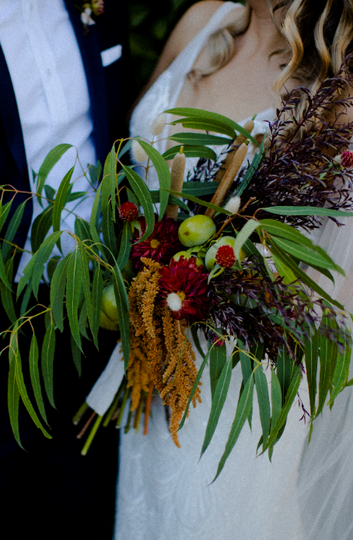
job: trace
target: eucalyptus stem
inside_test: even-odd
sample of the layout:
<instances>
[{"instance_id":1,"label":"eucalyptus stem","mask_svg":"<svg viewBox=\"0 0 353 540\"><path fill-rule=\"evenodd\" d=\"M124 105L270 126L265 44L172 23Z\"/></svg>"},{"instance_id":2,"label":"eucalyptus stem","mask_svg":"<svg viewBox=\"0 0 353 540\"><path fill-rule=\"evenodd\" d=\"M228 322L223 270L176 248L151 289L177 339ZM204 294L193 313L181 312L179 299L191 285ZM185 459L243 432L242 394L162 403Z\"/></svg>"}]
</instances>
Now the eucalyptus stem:
<instances>
[{"instance_id":1,"label":"eucalyptus stem","mask_svg":"<svg viewBox=\"0 0 353 540\"><path fill-rule=\"evenodd\" d=\"M84 402L76 413L73 418L73 421L74 425L77 425L80 421L84 414L87 410L89 407L90 406L86 403L88 402Z\"/></svg>"},{"instance_id":2,"label":"eucalyptus stem","mask_svg":"<svg viewBox=\"0 0 353 540\"><path fill-rule=\"evenodd\" d=\"M102 421L103 417L104 416L98 416L94 424L92 429L89 434L84 446L81 452L81 455L86 455L91 444L100 425Z\"/></svg>"},{"instance_id":3,"label":"eucalyptus stem","mask_svg":"<svg viewBox=\"0 0 353 540\"><path fill-rule=\"evenodd\" d=\"M127 380L124 378L112 403L106 415L103 423L103 427L107 427L114 414L116 410L121 396L123 391L126 389Z\"/></svg>"},{"instance_id":4,"label":"eucalyptus stem","mask_svg":"<svg viewBox=\"0 0 353 540\"><path fill-rule=\"evenodd\" d=\"M125 409L126 403L130 394L131 390L132 389L126 389L124 393L122 402L117 418L116 427L119 428L120 428L120 426L123 414Z\"/></svg>"}]
</instances>

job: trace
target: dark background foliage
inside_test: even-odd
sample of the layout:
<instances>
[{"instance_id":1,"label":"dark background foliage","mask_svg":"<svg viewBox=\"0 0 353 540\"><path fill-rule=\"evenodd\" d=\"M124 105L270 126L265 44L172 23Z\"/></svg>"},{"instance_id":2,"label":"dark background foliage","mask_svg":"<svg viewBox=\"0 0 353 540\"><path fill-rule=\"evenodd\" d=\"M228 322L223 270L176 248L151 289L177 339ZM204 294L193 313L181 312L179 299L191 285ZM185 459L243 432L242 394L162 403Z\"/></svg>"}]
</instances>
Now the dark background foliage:
<instances>
[{"instance_id":1,"label":"dark background foliage","mask_svg":"<svg viewBox=\"0 0 353 540\"><path fill-rule=\"evenodd\" d=\"M143 87L148 81L159 57L163 49L165 43L171 32L180 18L189 7L197 1L193 0L164 0L161 2L157 2L149 0L128 0L129 25L130 29L130 44L133 61L132 72L135 81L136 95L140 92Z\"/></svg>"}]
</instances>

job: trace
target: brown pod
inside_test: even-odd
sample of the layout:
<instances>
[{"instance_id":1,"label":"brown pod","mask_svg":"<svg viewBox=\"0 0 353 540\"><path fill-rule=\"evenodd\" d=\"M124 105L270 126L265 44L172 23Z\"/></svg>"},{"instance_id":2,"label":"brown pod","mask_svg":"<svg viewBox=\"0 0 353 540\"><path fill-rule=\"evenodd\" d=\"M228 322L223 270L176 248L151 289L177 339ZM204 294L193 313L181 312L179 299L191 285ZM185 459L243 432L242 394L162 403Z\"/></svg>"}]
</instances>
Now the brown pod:
<instances>
[{"instance_id":1,"label":"brown pod","mask_svg":"<svg viewBox=\"0 0 353 540\"><path fill-rule=\"evenodd\" d=\"M220 206L227 192L231 186L233 182L235 177L239 170L246 156L248 149L248 145L243 142L233 156L231 162L226 170L224 175L210 203ZM205 215L211 218L215 215L215 211L209 208L206 209Z\"/></svg>"},{"instance_id":2,"label":"brown pod","mask_svg":"<svg viewBox=\"0 0 353 540\"><path fill-rule=\"evenodd\" d=\"M179 153L175 155L172 163L171 172L171 190L181 192L183 186L185 166L186 158L184 153ZM172 204L168 204L166 208L165 215L174 219L175 221L177 218L179 206L178 205Z\"/></svg>"},{"instance_id":3,"label":"brown pod","mask_svg":"<svg viewBox=\"0 0 353 540\"><path fill-rule=\"evenodd\" d=\"M221 165L221 166L216 175L213 181L220 182L224 175L226 170L228 167L235 152L240 145L246 141L246 137L242 134L238 134L231 145L230 149ZM254 120L248 120L244 125L244 129L246 129L250 134L254 127Z\"/></svg>"}]
</instances>

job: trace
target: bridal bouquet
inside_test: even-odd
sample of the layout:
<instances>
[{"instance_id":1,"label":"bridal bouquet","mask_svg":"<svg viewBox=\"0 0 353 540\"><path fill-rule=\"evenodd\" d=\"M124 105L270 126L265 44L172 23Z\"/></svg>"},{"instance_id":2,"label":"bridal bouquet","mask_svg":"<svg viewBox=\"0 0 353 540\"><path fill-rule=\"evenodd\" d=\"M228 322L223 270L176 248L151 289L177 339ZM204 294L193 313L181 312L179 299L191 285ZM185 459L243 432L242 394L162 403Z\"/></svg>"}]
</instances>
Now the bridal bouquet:
<instances>
[{"instance_id":1,"label":"bridal bouquet","mask_svg":"<svg viewBox=\"0 0 353 540\"><path fill-rule=\"evenodd\" d=\"M310 408L302 413L313 421L321 412L327 400L330 406L347 384L351 353L349 319L342 307L305 273L305 265L333 280L332 271L344 273L323 249L313 243L305 232L317 228L326 218L336 221L352 214L353 203L350 193L353 176L353 154L345 149L353 126L341 123L339 112L329 125L323 117L327 109L344 110L352 102L342 97L346 82L343 76L325 82L313 97L307 90L307 108L288 137L288 126L299 98L298 91L291 92L264 137L252 136L252 121L243 128L224 116L196 109L173 109L165 113L179 116L170 123L192 129L168 137L177 144L161 155L153 146L165 114L153 126L154 140L117 140L107 158L102 171L92 166L88 170L95 193L90 222L76 217L74 233L61 230L61 216L69 202L86 197L86 193L73 193L72 168L55 191L46 184L46 176L70 145L60 145L49 153L38 173L36 197L47 204L32 226L33 255L17 287L18 308L11 286L13 258L17 248L12 242L24 208L20 206L8 224L0 258L1 302L12 324L5 334L9 334L9 413L15 437L20 442L17 414L20 397L37 426L49 437L44 425L45 416L41 378L49 400L53 402L52 388L55 335L63 331L65 318L71 327L73 361L80 367L83 340L89 339L97 346L100 325L116 333L122 349L126 374L105 416L98 416L86 444L86 451L99 424L114 420L120 425L124 408L129 407L126 431L132 423L137 430L142 419L147 434L152 395L159 394L169 413L169 428L175 444L187 415L202 397L200 381L204 369L210 370L212 401L202 452L209 446L226 398L234 367L240 362L242 383L233 422L218 469L219 474L246 421L251 421L254 391L257 395L263 433L257 447L271 454L285 427L286 419L304 377L308 381ZM29 361L35 404L30 400L24 381L18 335L36 316L42 316L46 331L41 364L34 330ZM29 299L37 296L40 282L45 281L50 289L50 304L37 315L27 311ZM61 252L61 237L69 233L75 241L75 248L59 257L51 257L55 244ZM147 187L146 178L153 167L160 186L155 192ZM4 225L13 201L0 206L0 227ZM124 165L124 157L131 146L138 165ZM185 160L197 157L197 163L185 178ZM197 370L191 338L204 361ZM205 354L199 343L200 331L207 339L208 349ZM247 160L249 146L255 149L252 161ZM86 404L78 414L77 421L87 409Z\"/></svg>"}]
</instances>

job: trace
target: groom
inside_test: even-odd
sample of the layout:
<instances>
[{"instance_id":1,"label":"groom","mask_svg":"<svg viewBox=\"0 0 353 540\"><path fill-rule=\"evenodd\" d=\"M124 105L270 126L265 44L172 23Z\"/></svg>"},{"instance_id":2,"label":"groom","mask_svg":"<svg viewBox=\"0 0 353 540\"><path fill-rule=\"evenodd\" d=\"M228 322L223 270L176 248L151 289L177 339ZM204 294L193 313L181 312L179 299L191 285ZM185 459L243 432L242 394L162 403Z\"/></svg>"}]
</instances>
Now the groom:
<instances>
[{"instance_id":1,"label":"groom","mask_svg":"<svg viewBox=\"0 0 353 540\"><path fill-rule=\"evenodd\" d=\"M0 7L0 164L1 184L9 184L18 190L11 213L27 198L25 192L31 191L29 171L38 169L46 154L56 143L69 143L77 147L83 164L104 160L115 139L126 135L124 119L126 109L128 53L127 45L125 9L124 0L95 0L88 2L76 0L2 0ZM70 334L62 335L54 361L57 411L48 411L53 440L45 439L29 418L25 410L20 408L20 435L25 451L19 448L12 435L7 412L7 354L0 355L0 471L1 533L13 538L33 537L39 540L62 538L69 540L112 539L114 499L117 468L117 433L105 433L92 446L88 456L81 457L82 442L77 440L71 418L104 366L117 339L107 331L103 337L99 353L90 346L83 360L83 374L79 381L70 356ZM28 241L29 228L39 210L31 200L27 205L14 242L23 248ZM58 164L56 172L50 179L54 188L67 171ZM0 332L8 325L4 310L0 307ZM17 261L19 268L16 279L20 277L25 262Z\"/></svg>"}]
</instances>

